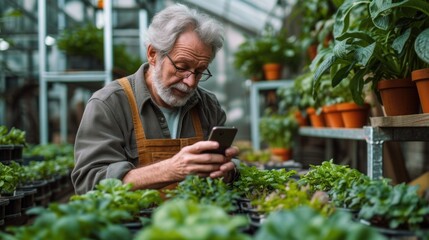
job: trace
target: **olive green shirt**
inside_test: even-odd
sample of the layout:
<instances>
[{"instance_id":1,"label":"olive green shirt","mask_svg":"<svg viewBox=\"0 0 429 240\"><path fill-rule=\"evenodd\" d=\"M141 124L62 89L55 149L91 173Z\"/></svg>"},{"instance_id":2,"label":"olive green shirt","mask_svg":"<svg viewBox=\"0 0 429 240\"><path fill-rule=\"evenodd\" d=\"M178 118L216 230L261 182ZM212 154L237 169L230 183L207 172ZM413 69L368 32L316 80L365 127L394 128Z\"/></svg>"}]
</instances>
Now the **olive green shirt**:
<instances>
[{"instance_id":1,"label":"olive green shirt","mask_svg":"<svg viewBox=\"0 0 429 240\"><path fill-rule=\"evenodd\" d=\"M71 175L76 194L83 194L90 190L103 179L108 178L122 179L132 169L138 165L138 155L131 112L126 94L117 81L113 81L94 93L87 103L75 140L75 166ZM190 110L197 107L205 139L207 139L212 126L225 125L226 115L214 94L198 86L195 94L182 108L177 131L177 137L183 138L194 137L195 133ZM130 82L136 98L137 104L145 133L147 139L171 138L167 122L162 112L152 99L144 78L144 72L149 68L148 63L142 65L136 73L127 77Z\"/></svg>"}]
</instances>

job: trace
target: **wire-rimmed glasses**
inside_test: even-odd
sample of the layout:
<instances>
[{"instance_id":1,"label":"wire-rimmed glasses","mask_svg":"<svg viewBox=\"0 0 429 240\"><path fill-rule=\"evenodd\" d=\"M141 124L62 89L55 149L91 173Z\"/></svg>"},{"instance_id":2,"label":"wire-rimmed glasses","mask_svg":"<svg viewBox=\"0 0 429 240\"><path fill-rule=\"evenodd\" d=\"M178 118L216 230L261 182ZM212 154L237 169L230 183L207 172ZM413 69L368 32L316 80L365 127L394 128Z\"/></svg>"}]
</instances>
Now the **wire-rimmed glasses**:
<instances>
[{"instance_id":1,"label":"wire-rimmed glasses","mask_svg":"<svg viewBox=\"0 0 429 240\"><path fill-rule=\"evenodd\" d=\"M194 72L190 70L178 67L176 65L172 59L170 58L168 54L167 53L167 57L171 62L173 66L174 66L176 70L175 75L180 78L187 78L192 74L194 74L197 81L203 82L209 79L212 75L209 69L207 69L203 72L195 71ZM205 72L206 71L208 72Z\"/></svg>"}]
</instances>

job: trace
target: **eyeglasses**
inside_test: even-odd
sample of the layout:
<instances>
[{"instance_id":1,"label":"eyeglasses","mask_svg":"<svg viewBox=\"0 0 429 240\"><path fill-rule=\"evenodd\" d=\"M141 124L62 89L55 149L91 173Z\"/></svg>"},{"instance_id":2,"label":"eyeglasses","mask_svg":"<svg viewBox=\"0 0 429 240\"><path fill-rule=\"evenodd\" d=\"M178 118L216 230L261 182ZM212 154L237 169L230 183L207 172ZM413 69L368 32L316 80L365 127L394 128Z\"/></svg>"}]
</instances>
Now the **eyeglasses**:
<instances>
[{"instance_id":1,"label":"eyeglasses","mask_svg":"<svg viewBox=\"0 0 429 240\"><path fill-rule=\"evenodd\" d=\"M187 78L192 74L194 74L197 81L203 82L209 79L212 75L208 68L206 71L208 72L203 72L195 71L195 72L185 69L176 66L176 65L173 61L169 56L167 53L167 57L171 62L173 66L174 66L176 70L175 75L180 78Z\"/></svg>"}]
</instances>

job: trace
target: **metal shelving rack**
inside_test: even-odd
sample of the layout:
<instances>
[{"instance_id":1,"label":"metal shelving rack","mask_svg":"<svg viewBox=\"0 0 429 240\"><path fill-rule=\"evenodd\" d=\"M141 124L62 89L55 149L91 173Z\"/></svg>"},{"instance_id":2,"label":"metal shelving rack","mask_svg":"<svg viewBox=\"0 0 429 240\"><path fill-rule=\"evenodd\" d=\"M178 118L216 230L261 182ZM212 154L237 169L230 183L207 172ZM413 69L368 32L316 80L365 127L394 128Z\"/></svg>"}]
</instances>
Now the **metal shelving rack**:
<instances>
[{"instance_id":1,"label":"metal shelving rack","mask_svg":"<svg viewBox=\"0 0 429 240\"><path fill-rule=\"evenodd\" d=\"M276 80L274 81L263 81L253 82L250 86L250 99L251 129L251 137L252 145L253 149L258 150L261 148L260 144L261 142L259 134L259 121L261 114L259 106L261 101L260 95L260 91L267 90L274 90L280 87L293 87L293 80Z\"/></svg>"},{"instance_id":2,"label":"metal shelving rack","mask_svg":"<svg viewBox=\"0 0 429 240\"><path fill-rule=\"evenodd\" d=\"M48 135L49 131L48 120L48 83L63 83L100 82L106 84L112 81L113 58L112 47L112 4L111 0L104 0L103 16L104 22L104 71L86 71L69 73L65 72L50 72L46 71L47 57L47 48L45 44L46 30L46 0L38 0L38 32L39 54L39 100L40 110L39 114L40 124L40 143L44 144L48 143ZM61 111L60 118L60 128L61 140L66 143L67 139L67 98L65 97L67 92L67 87L65 83L62 89L63 93L60 98Z\"/></svg>"},{"instance_id":3,"label":"metal shelving rack","mask_svg":"<svg viewBox=\"0 0 429 240\"><path fill-rule=\"evenodd\" d=\"M429 141L429 127L423 127L403 126L399 127L379 127L365 126L362 128L355 129L327 128L323 128L301 127L299 130L300 135L305 136L309 136L325 138L350 139L351 140L362 140L366 141L367 147L367 174L370 178L375 179L383 177L383 143L387 141Z\"/></svg>"}]
</instances>

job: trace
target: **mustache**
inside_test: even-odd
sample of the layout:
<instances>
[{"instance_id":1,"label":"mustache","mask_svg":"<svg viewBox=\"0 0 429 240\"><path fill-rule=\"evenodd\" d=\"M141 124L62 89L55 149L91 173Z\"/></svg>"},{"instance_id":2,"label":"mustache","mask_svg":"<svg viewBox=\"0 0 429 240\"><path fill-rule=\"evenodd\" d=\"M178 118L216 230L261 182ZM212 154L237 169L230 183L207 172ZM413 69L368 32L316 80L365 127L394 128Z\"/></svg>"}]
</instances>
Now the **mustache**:
<instances>
[{"instance_id":1,"label":"mustache","mask_svg":"<svg viewBox=\"0 0 429 240\"><path fill-rule=\"evenodd\" d=\"M178 83L177 83L171 86L171 88L175 88L183 92L187 93L191 93L195 90L194 89L187 86L186 84L180 82Z\"/></svg>"}]
</instances>

